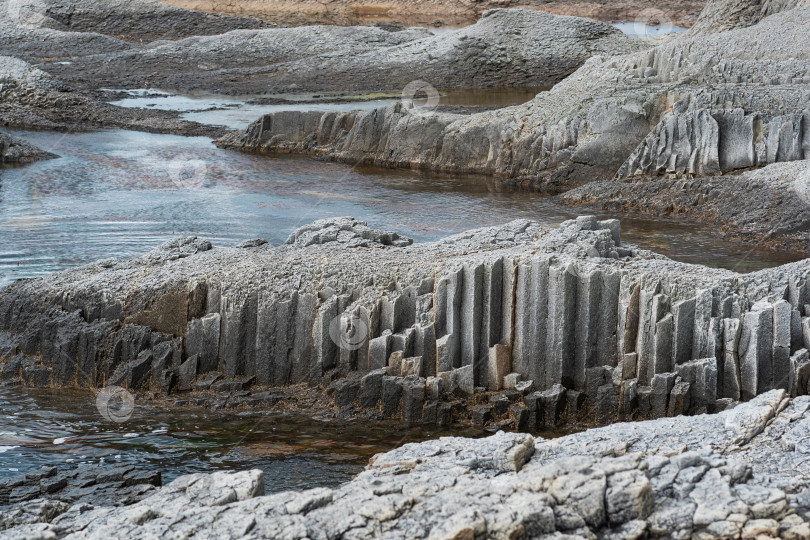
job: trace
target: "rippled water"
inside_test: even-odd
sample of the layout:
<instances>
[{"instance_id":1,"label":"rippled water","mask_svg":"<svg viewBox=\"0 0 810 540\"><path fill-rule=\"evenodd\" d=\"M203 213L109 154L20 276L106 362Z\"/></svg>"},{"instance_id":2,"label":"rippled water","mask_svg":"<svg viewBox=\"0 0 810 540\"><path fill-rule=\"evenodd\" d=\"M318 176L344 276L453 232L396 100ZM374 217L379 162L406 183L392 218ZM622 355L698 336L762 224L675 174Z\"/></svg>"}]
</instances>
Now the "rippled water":
<instances>
[{"instance_id":1,"label":"rippled water","mask_svg":"<svg viewBox=\"0 0 810 540\"><path fill-rule=\"evenodd\" d=\"M82 463L133 464L141 468L162 471L164 485L181 474L224 470L260 468L265 472L265 484L267 493L294 489L298 490L343 483L362 470L374 454L390 450L405 443L425 440L447 435L482 436L481 430L459 428L447 429L424 427L412 428L396 425L369 422L350 424L327 423L303 417L275 416L250 417L209 412L199 409L171 411L137 404L131 419L122 424L106 421L97 412L94 393L75 390L24 389L16 387L0 387L0 480L47 465L68 467Z\"/></svg>"},{"instance_id":2,"label":"rippled water","mask_svg":"<svg viewBox=\"0 0 810 540\"><path fill-rule=\"evenodd\" d=\"M272 96L284 103L264 105L256 103L248 97L234 97L214 95L177 95L157 90L138 89L125 91L130 96L109 103L122 107L176 111L181 112L184 119L215 126L221 126L236 129L243 129L262 115L283 111L336 111L369 110L395 103L401 96L395 92L388 95L381 94L375 99L366 99L374 96L341 96L346 101L338 103L323 101L324 96L313 94L296 94ZM524 103L532 99L541 91L547 89L540 87L458 89L436 90L439 97L438 105L449 106L475 106L500 107ZM424 104L428 99L422 94L416 94L414 101L418 104ZM266 101L268 96L259 96ZM331 98L340 97L332 94Z\"/></svg>"},{"instance_id":3,"label":"rippled water","mask_svg":"<svg viewBox=\"0 0 810 540\"><path fill-rule=\"evenodd\" d=\"M0 171L0 286L20 278L39 276L103 258L141 255L170 238L192 234L213 240L214 245L229 246L249 238L262 237L274 244L282 243L294 228L323 217L351 215L381 229L395 230L422 242L476 227L500 224L520 217L553 224L590 210L558 205L545 195L505 187L481 177L436 175L410 171L394 171L364 168L303 158L259 156L217 149L208 139L118 131L79 134L19 133L36 145L62 156L56 159ZM734 269L743 272L793 261L799 257L719 239L710 228L664 220L622 218L624 239L680 260Z\"/></svg>"}]
</instances>

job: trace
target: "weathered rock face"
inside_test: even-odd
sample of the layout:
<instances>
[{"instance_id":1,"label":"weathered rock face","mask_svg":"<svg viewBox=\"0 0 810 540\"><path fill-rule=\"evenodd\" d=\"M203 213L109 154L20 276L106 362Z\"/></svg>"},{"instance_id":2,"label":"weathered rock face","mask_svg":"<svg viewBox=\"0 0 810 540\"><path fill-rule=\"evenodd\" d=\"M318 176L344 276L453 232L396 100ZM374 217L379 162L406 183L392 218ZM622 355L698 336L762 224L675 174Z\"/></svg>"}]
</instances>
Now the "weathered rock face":
<instances>
[{"instance_id":1,"label":"weathered rock face","mask_svg":"<svg viewBox=\"0 0 810 540\"><path fill-rule=\"evenodd\" d=\"M306 0L242 0L238 3L223 3L217 0L163 0L169 5L211 12L254 16L269 20L278 20L281 25L300 25L323 24L352 25L375 23L386 24L393 23L406 26L418 25L463 26L475 23L484 11L494 8L516 7L538 9L557 14L591 18L596 20L614 22L634 21L640 18L644 20L649 18L650 3L642 0L619 0L609 3L599 0L580 0L573 2L562 0L480 0L473 2L466 0L416 0L380 1L373 4L359 4L353 0L333 0L327 3L317 3ZM705 4L704 0L687 0L681 1L663 0L655 3L655 7L664 11L674 24L683 27L690 27Z\"/></svg>"},{"instance_id":2,"label":"weathered rock face","mask_svg":"<svg viewBox=\"0 0 810 540\"><path fill-rule=\"evenodd\" d=\"M417 28L392 31L366 26L345 27L319 26L234 31L214 36L197 36L174 42L161 41L141 47L100 49L93 55L82 54L69 65L50 65L46 69L67 82L95 89L100 87L137 88L145 85L185 91L198 90L245 94L326 91L400 91L417 78L440 88L456 88L502 86L551 86L578 68L590 56L622 54L648 47L642 40L630 38L605 23L526 10L494 10L486 13L476 25L439 35ZM37 52L36 40L23 46L14 41L12 51Z\"/></svg>"},{"instance_id":3,"label":"weathered rock face","mask_svg":"<svg viewBox=\"0 0 810 540\"><path fill-rule=\"evenodd\" d=\"M343 113L281 113L260 118L241 135L229 135L220 141L222 147L251 151L308 153L348 162L368 162L384 166L486 173L554 188L570 187L603 177L649 176L667 173L709 175L777 162L804 159L807 144L804 127L808 101L804 82L810 79L810 66L803 51L810 47L805 29L810 22L810 8L797 8L763 18L755 27L675 39L644 52L608 58L592 57L581 69L527 104L468 116L440 114L399 105L367 112Z\"/></svg>"},{"instance_id":4,"label":"weathered rock face","mask_svg":"<svg viewBox=\"0 0 810 540\"><path fill-rule=\"evenodd\" d=\"M253 29L273 26L258 19L207 13L173 7L160 2L148 0L106 0L102 3L88 0L70 0L66 2L49 0L8 0L0 8L12 22L22 26L46 28L60 31L102 34L136 42L147 42L162 39L178 39L194 35L220 34L235 29Z\"/></svg>"},{"instance_id":5,"label":"weathered rock face","mask_svg":"<svg viewBox=\"0 0 810 540\"><path fill-rule=\"evenodd\" d=\"M807 6L807 0L709 0L695 23L688 31L688 36L712 33L753 26L766 17L798 7Z\"/></svg>"},{"instance_id":6,"label":"weathered rock face","mask_svg":"<svg viewBox=\"0 0 810 540\"><path fill-rule=\"evenodd\" d=\"M22 129L70 131L116 127L154 132L183 133L189 135L220 136L225 130L177 119L177 114L167 111L151 111L116 107L76 91L43 71L20 59L7 56L0 56L0 125L10 129Z\"/></svg>"},{"instance_id":7,"label":"weathered rock face","mask_svg":"<svg viewBox=\"0 0 810 540\"><path fill-rule=\"evenodd\" d=\"M240 390L251 384L268 387L305 383L331 391L338 408L378 409L383 417L445 425L453 415L453 402L486 390L504 393L470 412L476 425L509 419L515 427L537 428L587 418L605 424L620 418L657 417L717 410L777 387L799 395L807 394L809 301L807 261L746 275L679 263L620 245L618 222L582 217L551 231L527 220L461 234L432 244L414 244L391 233L380 233L348 218L322 221L295 232L286 246L212 249L210 243L193 238L170 242L140 259L106 261L39 280L19 282L0 291L0 328L3 332L2 376L32 385L95 386L110 384L167 392L194 389L196 378L218 373Z\"/></svg>"},{"instance_id":8,"label":"weathered rock face","mask_svg":"<svg viewBox=\"0 0 810 540\"><path fill-rule=\"evenodd\" d=\"M0 164L9 164L28 163L39 160L57 157L53 154L46 152L35 147L26 141L11 134L0 131Z\"/></svg>"},{"instance_id":9,"label":"weathered rock face","mask_svg":"<svg viewBox=\"0 0 810 540\"><path fill-rule=\"evenodd\" d=\"M5 532L8 537L106 538L115 535L131 538L159 538L168 536L234 538L558 538L562 534L577 538L770 538L797 539L809 537L810 483L804 471L807 450L802 442L810 417L808 398L784 399L784 392L772 391L736 408L717 414L609 426L553 440L535 439L529 435L500 433L484 439L447 438L405 446L374 458L365 472L336 489L323 488L261 496L262 471L182 476L143 501L124 508L82 505Z\"/></svg>"},{"instance_id":10,"label":"weathered rock face","mask_svg":"<svg viewBox=\"0 0 810 540\"><path fill-rule=\"evenodd\" d=\"M71 505L78 502L100 505L128 505L140 501L153 493L155 487L161 486L161 472L140 471L131 466L108 466L84 464L72 469L64 470L46 466L36 471L4 478L0 490L0 531L25 523L41 521L43 514L56 511L54 515L64 512ZM52 519L52 514L46 521Z\"/></svg>"},{"instance_id":11,"label":"weathered rock face","mask_svg":"<svg viewBox=\"0 0 810 540\"><path fill-rule=\"evenodd\" d=\"M567 192L560 197L566 203L591 205L612 211L641 212L653 215L677 215L715 224L724 235L750 242L763 242L781 249L810 252L810 164L806 161L771 164L760 169L737 174L699 178L658 178L633 181L609 181L593 182Z\"/></svg>"}]
</instances>

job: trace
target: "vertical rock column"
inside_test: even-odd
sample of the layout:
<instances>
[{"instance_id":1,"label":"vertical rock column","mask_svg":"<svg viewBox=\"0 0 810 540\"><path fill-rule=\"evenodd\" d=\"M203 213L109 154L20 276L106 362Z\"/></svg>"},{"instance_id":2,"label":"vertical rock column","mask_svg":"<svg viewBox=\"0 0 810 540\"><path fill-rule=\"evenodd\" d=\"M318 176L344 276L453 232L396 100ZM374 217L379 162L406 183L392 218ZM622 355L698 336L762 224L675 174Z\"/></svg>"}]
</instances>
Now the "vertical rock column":
<instances>
[{"instance_id":1,"label":"vertical rock column","mask_svg":"<svg viewBox=\"0 0 810 540\"><path fill-rule=\"evenodd\" d=\"M546 377L546 365L550 349L547 348L547 340L549 308L548 302L549 282L549 259L544 257L532 257L520 260L516 267L514 322L514 337L512 351L512 369L523 376L534 381L538 388L547 388L550 384Z\"/></svg>"}]
</instances>

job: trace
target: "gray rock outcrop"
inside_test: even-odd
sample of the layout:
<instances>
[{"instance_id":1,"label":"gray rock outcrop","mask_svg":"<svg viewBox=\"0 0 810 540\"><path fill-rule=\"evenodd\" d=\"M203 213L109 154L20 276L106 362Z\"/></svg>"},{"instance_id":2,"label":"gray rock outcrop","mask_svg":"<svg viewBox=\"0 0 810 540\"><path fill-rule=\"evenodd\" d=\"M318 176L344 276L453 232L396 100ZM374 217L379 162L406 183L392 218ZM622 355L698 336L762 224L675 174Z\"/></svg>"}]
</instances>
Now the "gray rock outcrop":
<instances>
[{"instance_id":1,"label":"gray rock outcrop","mask_svg":"<svg viewBox=\"0 0 810 540\"><path fill-rule=\"evenodd\" d=\"M689 28L688 36L712 33L753 26L766 17L784 11L809 5L805 0L709 0L694 25Z\"/></svg>"},{"instance_id":2,"label":"gray rock outcrop","mask_svg":"<svg viewBox=\"0 0 810 540\"><path fill-rule=\"evenodd\" d=\"M735 174L676 179L666 177L625 181L610 180L590 183L560 195L563 202L598 207L612 211L678 216L711 223L727 237L787 250L810 251L810 237L806 234L810 223L810 162L804 160L787 163L774 163L762 168Z\"/></svg>"},{"instance_id":3,"label":"gray rock outcrop","mask_svg":"<svg viewBox=\"0 0 810 540\"><path fill-rule=\"evenodd\" d=\"M40 69L18 58L0 55L0 124L9 129L72 131L116 127L154 132L184 133L190 135L220 136L225 130L177 119L177 112L128 109L114 106L77 91ZM42 47L42 43L34 42L35 46Z\"/></svg>"},{"instance_id":4,"label":"gray rock outcrop","mask_svg":"<svg viewBox=\"0 0 810 540\"><path fill-rule=\"evenodd\" d=\"M112 384L165 392L191 390L196 377L221 374L223 388L270 387L304 384L330 391L338 408L377 409L383 417L444 425L453 418L483 425L510 418L513 427L550 427L586 416L599 423L719 410L776 388L800 395L808 393L807 383L810 317L807 260L747 275L680 263L621 245L618 222L584 216L551 230L525 220L465 233L433 243L413 244L346 218L326 220L295 232L287 245L254 249L214 248L195 237L170 242L139 259L105 261L38 280L19 282L0 291L0 314L2 377L30 385L95 387ZM486 390L505 393L485 408L453 412L454 402Z\"/></svg>"},{"instance_id":5,"label":"gray rock outcrop","mask_svg":"<svg viewBox=\"0 0 810 540\"><path fill-rule=\"evenodd\" d=\"M425 29L413 28L391 32L377 27L309 26L305 27L237 30L213 36L196 36L177 41L160 41L140 47L117 45L109 50L97 49L93 55L81 54L71 64L49 65L46 69L61 79L81 87L96 89L100 87L128 88L155 87L178 90L241 94L307 92L385 91L399 93L414 80L423 80L437 88L473 88L497 86L551 86L578 68L591 56L624 54L649 47L644 41L629 37L607 24L581 18L556 16L543 12L516 9L487 11L476 25L435 36ZM20 45L17 39L9 44L13 53L36 54L36 39Z\"/></svg>"},{"instance_id":6,"label":"gray rock outcrop","mask_svg":"<svg viewBox=\"0 0 810 540\"><path fill-rule=\"evenodd\" d=\"M158 40L178 39L195 35L219 34L236 29L253 29L273 26L258 19L203 12L178 8L161 2L148 0L106 0L102 2L83 0L56 1L52 0L7 0L0 8L13 23L20 26L51 29L59 31L77 33L100 34L142 43Z\"/></svg>"},{"instance_id":7,"label":"gray rock outcrop","mask_svg":"<svg viewBox=\"0 0 810 540\"><path fill-rule=\"evenodd\" d=\"M0 131L0 164L13 164L28 163L40 160L58 157L53 154L39 149L34 146L23 139L8 133Z\"/></svg>"},{"instance_id":8,"label":"gray rock outcrop","mask_svg":"<svg viewBox=\"0 0 810 540\"><path fill-rule=\"evenodd\" d=\"M799 7L763 18L756 26L671 40L649 50L621 56L593 57L572 75L524 105L470 115L440 114L401 104L371 111L348 113L280 113L260 118L242 134L229 134L218 143L223 147L248 151L307 153L347 162L498 175L506 179L558 189L572 187L601 177L642 178L664 174L705 176L774 163L804 159L807 143L804 127L809 104L804 81L810 80L810 66L803 53L808 47L809 7Z\"/></svg>"},{"instance_id":9,"label":"gray rock outcrop","mask_svg":"<svg viewBox=\"0 0 810 540\"><path fill-rule=\"evenodd\" d=\"M179 535L190 538L564 538L767 538L798 539L810 537L810 485L804 465L807 449L802 442L810 414L810 398L785 399L782 391L772 391L736 408L716 414L609 426L551 440L503 432L481 440L449 437L403 447L374 457L365 471L341 487L262 495L262 471L185 475L142 501L124 508L78 505L53 517L5 531L5 538L27 537L89 539L123 535L129 538L156 538Z\"/></svg>"}]
</instances>

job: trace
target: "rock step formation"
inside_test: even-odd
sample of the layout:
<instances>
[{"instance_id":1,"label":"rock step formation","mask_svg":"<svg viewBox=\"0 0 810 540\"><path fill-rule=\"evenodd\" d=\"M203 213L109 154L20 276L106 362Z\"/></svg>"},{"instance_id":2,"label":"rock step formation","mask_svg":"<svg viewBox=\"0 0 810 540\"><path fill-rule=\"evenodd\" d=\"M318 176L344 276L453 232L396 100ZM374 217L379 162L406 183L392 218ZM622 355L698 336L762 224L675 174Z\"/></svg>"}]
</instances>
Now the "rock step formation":
<instances>
[{"instance_id":1,"label":"rock step formation","mask_svg":"<svg viewBox=\"0 0 810 540\"><path fill-rule=\"evenodd\" d=\"M181 536L188 538L375 538L398 539L431 538L586 538L632 539L645 538L777 538L792 540L810 538L810 482L806 476L807 432L810 425L810 398L786 399L783 391L771 391L724 413L609 426L551 440L520 434L501 433L482 439L448 437L403 447L374 457L367 469L343 486L263 495L263 473L257 470L234 473L222 472L182 476L138 503L121 508L84 504L5 531L5 539L36 538L98 539L119 536L136 539Z\"/></svg>"},{"instance_id":2,"label":"rock step formation","mask_svg":"<svg viewBox=\"0 0 810 540\"><path fill-rule=\"evenodd\" d=\"M805 83L810 80L810 66L803 52L810 46L805 29L810 22L810 7L802 6L780 12L773 6L755 26L714 33L710 32L670 39L649 49L621 56L592 56L582 67L552 88L526 104L467 116L435 113L405 104L369 111L345 113L284 112L261 117L242 134L228 134L218 142L222 147L255 152L290 152L311 154L345 162L498 175L508 180L562 190L604 177L632 178L670 173L682 175L710 175L774 163L805 159L809 142L805 134L810 102Z\"/></svg>"},{"instance_id":3,"label":"rock step formation","mask_svg":"<svg viewBox=\"0 0 810 540\"><path fill-rule=\"evenodd\" d=\"M529 426L556 425L563 418L592 417L603 424L622 418L670 416L714 411L778 387L799 396L806 393L810 342L810 290L807 260L746 275L679 263L621 245L618 221L583 216L552 230L526 220L465 233L434 243L412 245L394 233L378 232L350 218L324 220L296 231L285 246L213 249L208 242L190 238L169 242L141 259L105 261L44 279L19 282L0 291L0 313L2 376L36 386L100 386L111 384L166 393L195 389L195 381L217 373L236 386L280 386L304 383L333 391L337 405L380 409L386 417L431 422L448 413L449 401L484 391L512 390L522 396L525 410L508 413ZM479 424L503 411L503 397L490 411L478 409Z\"/></svg>"},{"instance_id":4,"label":"rock step formation","mask_svg":"<svg viewBox=\"0 0 810 540\"><path fill-rule=\"evenodd\" d=\"M629 37L607 24L582 18L550 15L544 12L519 9L486 11L476 24L436 35L423 28L396 28L392 30L373 26L315 26L234 30L216 35L200 35L176 41L159 41L139 46L92 34L35 28L13 28L0 37L0 51L32 61L44 55L41 39L55 40L64 53L76 52L71 63L43 67L60 79L86 89L155 87L183 92L200 91L244 95L313 92L392 92L398 95L414 82L425 81L436 88L473 88L519 86L548 87L563 79L594 55L617 55L649 48L645 41ZM4 24L0 5L0 28Z\"/></svg>"}]
</instances>

